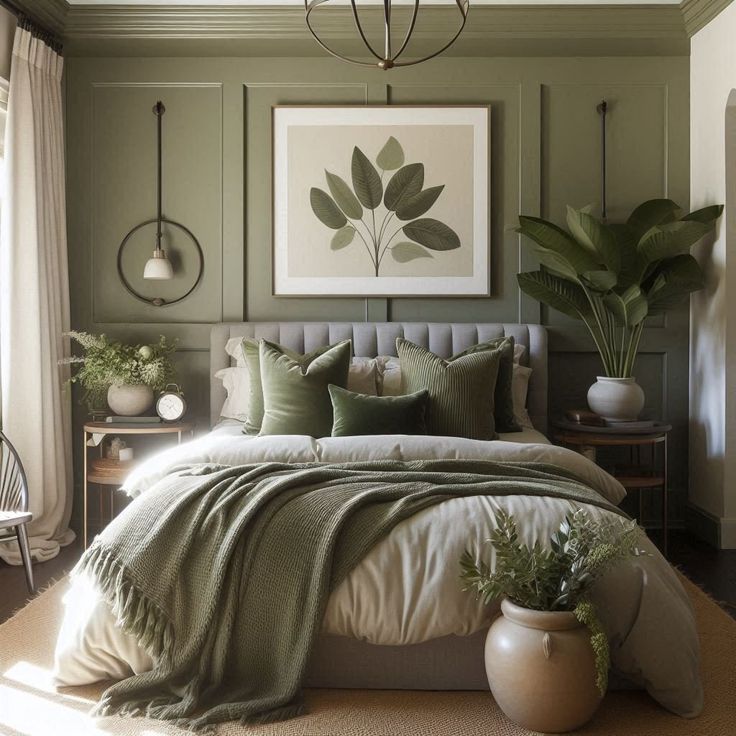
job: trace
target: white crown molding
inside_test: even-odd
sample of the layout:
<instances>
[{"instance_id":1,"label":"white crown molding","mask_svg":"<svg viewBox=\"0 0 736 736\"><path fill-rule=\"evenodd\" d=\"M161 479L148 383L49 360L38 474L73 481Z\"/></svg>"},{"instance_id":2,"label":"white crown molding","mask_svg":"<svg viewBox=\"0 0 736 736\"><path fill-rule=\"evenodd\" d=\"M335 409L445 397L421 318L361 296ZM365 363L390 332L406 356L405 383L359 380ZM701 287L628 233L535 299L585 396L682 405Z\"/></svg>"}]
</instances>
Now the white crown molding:
<instances>
[{"instance_id":1,"label":"white crown molding","mask_svg":"<svg viewBox=\"0 0 736 736\"><path fill-rule=\"evenodd\" d=\"M732 0L683 0L680 6L684 21L686 30L689 36L693 35L711 21L724 9L731 4Z\"/></svg>"},{"instance_id":2,"label":"white crown molding","mask_svg":"<svg viewBox=\"0 0 736 736\"><path fill-rule=\"evenodd\" d=\"M66 15L71 6L66 0L16 0L16 5L30 17L35 20L45 28L60 36L63 35Z\"/></svg>"},{"instance_id":3,"label":"white crown molding","mask_svg":"<svg viewBox=\"0 0 736 736\"><path fill-rule=\"evenodd\" d=\"M305 28L303 6L194 4L190 5L70 4L65 0L15 0L33 16L62 37L69 55L209 55L228 54L286 56L321 53ZM468 24L454 51L454 55L486 56L510 53L514 55L554 53L601 55L688 54L689 44L683 16L703 18L707 12L700 5L725 6L731 0L687 0L682 4L648 4L474 5L471 9ZM456 17L456 8L429 4L424 8L414 36L419 44L432 44L445 38ZM355 34L351 15L342 6L315 10L320 35L331 41L354 40ZM365 12L367 32L380 28L379 8L370 8Z\"/></svg>"}]
</instances>

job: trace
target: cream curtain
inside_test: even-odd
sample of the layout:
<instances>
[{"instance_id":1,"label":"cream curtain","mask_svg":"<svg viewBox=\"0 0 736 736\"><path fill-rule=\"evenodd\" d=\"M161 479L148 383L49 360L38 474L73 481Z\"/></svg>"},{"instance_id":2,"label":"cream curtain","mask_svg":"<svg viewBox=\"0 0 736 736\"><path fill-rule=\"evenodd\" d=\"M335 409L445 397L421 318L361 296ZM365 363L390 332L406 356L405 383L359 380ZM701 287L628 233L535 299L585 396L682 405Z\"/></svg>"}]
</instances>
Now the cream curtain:
<instances>
[{"instance_id":1,"label":"cream curtain","mask_svg":"<svg viewBox=\"0 0 736 736\"><path fill-rule=\"evenodd\" d=\"M29 31L16 29L11 66L5 144L4 190L0 231L0 369L3 429L19 452L27 474L33 521L29 528L34 559L47 560L75 538L69 526L72 499L70 393L65 384L67 370L57 363L65 354L63 333L69 329L69 293L66 237L63 120L61 86L63 59ZM0 557L13 564L20 564L16 542L0 545Z\"/></svg>"}]
</instances>

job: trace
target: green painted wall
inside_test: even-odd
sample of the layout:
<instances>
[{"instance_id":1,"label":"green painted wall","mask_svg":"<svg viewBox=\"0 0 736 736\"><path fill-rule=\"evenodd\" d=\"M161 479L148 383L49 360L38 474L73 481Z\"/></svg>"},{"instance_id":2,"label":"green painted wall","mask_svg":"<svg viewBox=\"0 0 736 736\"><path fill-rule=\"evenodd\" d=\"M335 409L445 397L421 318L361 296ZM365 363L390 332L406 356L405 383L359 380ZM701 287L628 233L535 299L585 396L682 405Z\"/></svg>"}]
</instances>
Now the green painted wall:
<instances>
[{"instance_id":1,"label":"green painted wall","mask_svg":"<svg viewBox=\"0 0 736 736\"><path fill-rule=\"evenodd\" d=\"M551 407L585 406L585 392L600 368L589 339L577 323L546 311L519 293L514 277L518 270L535 267L511 228L519 211L561 219L566 204L581 205L600 199L600 121L595 107L603 96L609 101L609 215L615 220L645 198L667 196L688 205L688 61L687 57L591 58L529 58L439 59L413 68L386 73L357 69L330 59L240 58L70 58L66 72L69 240L74 326L125 338L148 341L162 334L180 338L179 363L182 381L195 414L206 427L208 396L208 325L223 320L393 320L542 322L551 328ZM270 120L272 104L490 104L492 108L492 297L485 299L275 299L271 294ZM206 275L196 294L180 305L155 309L130 297L116 278L115 259L119 241L131 226L155 214L155 129L151 107L158 98L166 102L165 215L190 227L200 239L206 258ZM673 519L681 519L686 484L688 317L687 307L648 327L636 373L647 394L647 406L676 424L670 455L674 489ZM153 240L139 241L134 258L145 258Z\"/></svg>"}]
</instances>

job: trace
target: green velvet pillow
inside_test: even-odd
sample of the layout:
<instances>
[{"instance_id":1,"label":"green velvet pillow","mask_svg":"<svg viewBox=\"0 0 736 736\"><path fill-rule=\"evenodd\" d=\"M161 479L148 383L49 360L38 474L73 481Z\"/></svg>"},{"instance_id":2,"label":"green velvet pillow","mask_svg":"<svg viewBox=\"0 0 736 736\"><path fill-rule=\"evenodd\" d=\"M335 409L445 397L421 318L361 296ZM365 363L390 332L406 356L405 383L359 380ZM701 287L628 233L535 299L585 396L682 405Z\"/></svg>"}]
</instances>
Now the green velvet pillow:
<instances>
[{"instance_id":1,"label":"green velvet pillow","mask_svg":"<svg viewBox=\"0 0 736 736\"><path fill-rule=\"evenodd\" d=\"M249 375L249 392L248 415L244 424L244 434L256 435L260 433L264 411L264 403L261 373L259 347L261 340L249 338L244 338L242 342L242 349ZM304 355L274 343L270 343L293 360L307 365L330 348L330 345L322 346L311 352Z\"/></svg>"},{"instance_id":2,"label":"green velvet pillow","mask_svg":"<svg viewBox=\"0 0 736 736\"><path fill-rule=\"evenodd\" d=\"M294 359L279 346L264 340L259 344L260 373L263 392L263 419L259 435L278 435L285 434L306 435L318 438L330 435L333 423L333 412L328 387L331 383L344 388L347 382L351 356L351 341L347 340L328 348L308 362L304 358Z\"/></svg>"},{"instance_id":3,"label":"green velvet pillow","mask_svg":"<svg viewBox=\"0 0 736 736\"><path fill-rule=\"evenodd\" d=\"M425 416L428 399L428 391L424 390L399 396L388 396L382 397L356 393L330 384L329 391L333 408L333 417L332 436L345 436L391 434L402 434L411 435L426 434Z\"/></svg>"},{"instance_id":4,"label":"green velvet pillow","mask_svg":"<svg viewBox=\"0 0 736 736\"><path fill-rule=\"evenodd\" d=\"M513 362L515 341L512 336L493 339L473 346L453 356L450 361L466 355L487 350L501 350L501 355L494 393L494 410L495 428L497 432L518 432L523 431L514 418L513 394L512 390L513 378Z\"/></svg>"},{"instance_id":5,"label":"green velvet pillow","mask_svg":"<svg viewBox=\"0 0 736 736\"><path fill-rule=\"evenodd\" d=\"M428 433L433 435L456 436L482 440L491 440L496 438L494 415L494 392L500 362L501 350L482 350L446 360L429 351L399 337L396 344L402 372L402 389L405 394L427 389L430 394L426 420Z\"/></svg>"}]
</instances>

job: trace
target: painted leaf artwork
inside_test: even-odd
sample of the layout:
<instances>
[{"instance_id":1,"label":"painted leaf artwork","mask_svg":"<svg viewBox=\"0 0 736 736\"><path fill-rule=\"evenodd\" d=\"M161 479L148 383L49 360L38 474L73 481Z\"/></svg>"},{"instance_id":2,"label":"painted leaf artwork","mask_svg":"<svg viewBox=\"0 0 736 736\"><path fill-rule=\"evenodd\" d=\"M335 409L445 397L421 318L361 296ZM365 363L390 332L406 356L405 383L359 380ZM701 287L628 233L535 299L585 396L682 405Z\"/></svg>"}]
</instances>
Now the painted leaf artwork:
<instances>
[{"instance_id":1,"label":"painted leaf artwork","mask_svg":"<svg viewBox=\"0 0 736 736\"><path fill-rule=\"evenodd\" d=\"M376 157L374 164L357 145L353 149L349 170L350 183L336 172L325 171L326 190L318 187L312 187L309 194L311 209L316 218L333 233L326 233L325 243L334 251L350 247L361 250L370 261L372 275L379 277L382 262L388 253L396 263L403 264L461 248L461 240L450 225L428 215L444 190L444 184L424 188L425 164L416 162L405 164L405 151L395 136L390 136Z\"/></svg>"},{"instance_id":2,"label":"painted leaf artwork","mask_svg":"<svg viewBox=\"0 0 736 736\"><path fill-rule=\"evenodd\" d=\"M318 105L275 105L272 112L273 159L272 194L272 291L276 297L336 297L489 296L491 292L491 187L490 108L486 105ZM589 279L600 279L602 264L593 263L584 269ZM500 246L511 237L496 227ZM581 228L590 224L582 217Z\"/></svg>"}]
</instances>

